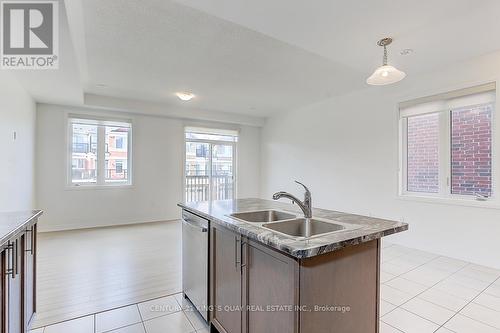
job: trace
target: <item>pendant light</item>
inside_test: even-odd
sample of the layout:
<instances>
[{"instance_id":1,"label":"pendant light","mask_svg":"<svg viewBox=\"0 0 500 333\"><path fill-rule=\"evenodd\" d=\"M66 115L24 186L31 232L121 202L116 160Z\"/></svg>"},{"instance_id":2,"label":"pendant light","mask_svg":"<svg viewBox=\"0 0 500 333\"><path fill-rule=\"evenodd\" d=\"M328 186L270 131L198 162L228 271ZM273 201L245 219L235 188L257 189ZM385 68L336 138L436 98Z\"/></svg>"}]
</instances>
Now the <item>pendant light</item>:
<instances>
[{"instance_id":1,"label":"pendant light","mask_svg":"<svg viewBox=\"0 0 500 333\"><path fill-rule=\"evenodd\" d=\"M367 84L374 85L385 85L394 83L400 81L407 75L403 72L392 66L387 64L387 45L392 44L392 38L387 37L378 41L377 45L378 45L384 48L383 65L375 70L373 74L366 80Z\"/></svg>"}]
</instances>

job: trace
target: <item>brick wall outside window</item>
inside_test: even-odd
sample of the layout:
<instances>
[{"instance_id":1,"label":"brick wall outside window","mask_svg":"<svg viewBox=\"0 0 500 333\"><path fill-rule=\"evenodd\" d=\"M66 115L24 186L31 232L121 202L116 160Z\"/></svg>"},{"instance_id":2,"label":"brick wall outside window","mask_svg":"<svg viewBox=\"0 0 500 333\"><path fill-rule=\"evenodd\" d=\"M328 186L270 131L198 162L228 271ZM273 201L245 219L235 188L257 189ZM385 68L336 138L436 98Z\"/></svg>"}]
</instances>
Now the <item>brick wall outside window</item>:
<instances>
[{"instance_id":1,"label":"brick wall outside window","mask_svg":"<svg viewBox=\"0 0 500 333\"><path fill-rule=\"evenodd\" d=\"M452 176L451 189L451 194L470 195L476 193L480 193L486 196L491 196L492 188L492 159L491 150L492 138L491 127L492 105L490 104L480 106L459 109L451 111L451 172Z\"/></svg>"},{"instance_id":2,"label":"brick wall outside window","mask_svg":"<svg viewBox=\"0 0 500 333\"><path fill-rule=\"evenodd\" d=\"M414 116L408 118L407 135L407 191L414 192L438 193L439 189L439 114L425 114L427 115Z\"/></svg>"}]
</instances>

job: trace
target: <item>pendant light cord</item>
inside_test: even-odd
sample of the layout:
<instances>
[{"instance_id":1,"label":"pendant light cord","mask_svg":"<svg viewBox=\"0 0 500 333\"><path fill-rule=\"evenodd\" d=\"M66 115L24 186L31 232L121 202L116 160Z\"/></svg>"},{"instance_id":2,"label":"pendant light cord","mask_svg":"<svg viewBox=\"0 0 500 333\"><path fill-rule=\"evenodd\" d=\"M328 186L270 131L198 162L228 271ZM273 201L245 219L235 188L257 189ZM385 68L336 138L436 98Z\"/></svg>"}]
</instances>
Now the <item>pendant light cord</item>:
<instances>
[{"instance_id":1,"label":"pendant light cord","mask_svg":"<svg viewBox=\"0 0 500 333\"><path fill-rule=\"evenodd\" d=\"M384 49L383 61L383 65L386 66L387 64L387 49L386 45L383 45Z\"/></svg>"}]
</instances>

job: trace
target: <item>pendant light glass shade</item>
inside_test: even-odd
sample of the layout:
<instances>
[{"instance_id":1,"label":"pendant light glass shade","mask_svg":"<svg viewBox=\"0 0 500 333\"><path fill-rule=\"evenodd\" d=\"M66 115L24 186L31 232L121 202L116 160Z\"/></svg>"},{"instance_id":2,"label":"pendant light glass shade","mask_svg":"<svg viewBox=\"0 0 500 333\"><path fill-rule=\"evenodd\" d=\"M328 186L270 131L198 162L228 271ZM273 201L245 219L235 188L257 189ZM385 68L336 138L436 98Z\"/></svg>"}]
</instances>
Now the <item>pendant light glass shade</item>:
<instances>
[{"instance_id":1,"label":"pendant light glass shade","mask_svg":"<svg viewBox=\"0 0 500 333\"><path fill-rule=\"evenodd\" d=\"M373 74L365 81L371 85L385 85L394 83L400 81L406 77L406 73L397 69L390 65L383 65L375 70Z\"/></svg>"},{"instance_id":2,"label":"pendant light glass shade","mask_svg":"<svg viewBox=\"0 0 500 333\"><path fill-rule=\"evenodd\" d=\"M392 38L385 38L376 43L384 48L383 65L375 70L373 74L366 80L367 84L374 85L385 85L394 83L400 81L406 77L406 73L403 72L392 66L387 64L387 45L392 44Z\"/></svg>"}]
</instances>

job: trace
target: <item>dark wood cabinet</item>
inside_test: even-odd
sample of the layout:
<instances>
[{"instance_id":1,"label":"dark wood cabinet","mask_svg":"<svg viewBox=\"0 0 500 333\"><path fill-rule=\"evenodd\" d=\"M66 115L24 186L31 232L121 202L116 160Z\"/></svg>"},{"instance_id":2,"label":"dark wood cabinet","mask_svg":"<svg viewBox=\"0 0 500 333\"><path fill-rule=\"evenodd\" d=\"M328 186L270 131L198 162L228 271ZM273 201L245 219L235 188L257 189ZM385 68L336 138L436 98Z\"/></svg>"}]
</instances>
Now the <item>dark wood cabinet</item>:
<instances>
[{"instance_id":1,"label":"dark wood cabinet","mask_svg":"<svg viewBox=\"0 0 500 333\"><path fill-rule=\"evenodd\" d=\"M265 247L218 225L214 225L211 229L212 278L211 291L211 297L214 307L211 318L212 324L221 333L291 333L298 332L298 312L294 311L298 300L298 264L294 259Z\"/></svg>"},{"instance_id":2,"label":"dark wood cabinet","mask_svg":"<svg viewBox=\"0 0 500 333\"><path fill-rule=\"evenodd\" d=\"M1 310L0 321L1 333L27 333L35 311L35 277L36 271L35 267L36 231L36 224L33 224L11 238L3 248L1 254Z\"/></svg>"},{"instance_id":3,"label":"dark wood cabinet","mask_svg":"<svg viewBox=\"0 0 500 333\"><path fill-rule=\"evenodd\" d=\"M306 306L311 309L318 305L322 306L337 307L315 311L301 311L300 316L300 333L307 333L323 332L330 327L335 327L336 332L365 333L378 333L379 316L378 312L379 294L380 240L373 240L360 244L344 248L340 250L302 260L300 267L300 301L302 306Z\"/></svg>"},{"instance_id":4,"label":"dark wood cabinet","mask_svg":"<svg viewBox=\"0 0 500 333\"><path fill-rule=\"evenodd\" d=\"M6 279L7 279L4 268L6 265L7 255L6 251L2 251L1 253L0 251L0 290L1 294L0 299L0 331L1 333L5 333L6 312L4 310L4 305L6 302L7 298L5 284L6 286Z\"/></svg>"},{"instance_id":5,"label":"dark wood cabinet","mask_svg":"<svg viewBox=\"0 0 500 333\"><path fill-rule=\"evenodd\" d=\"M33 225L32 227L27 229L24 238L24 272L24 318L25 330L27 331L36 310L36 292L35 294L36 287L35 283L36 279L36 269L35 265L36 249L36 230L37 226Z\"/></svg>"},{"instance_id":6,"label":"dark wood cabinet","mask_svg":"<svg viewBox=\"0 0 500 333\"><path fill-rule=\"evenodd\" d=\"M246 287L244 291L244 302L247 306L246 317L246 332L251 333L293 333L298 332L298 314L295 310L298 303L298 276L299 272L297 262L292 258L252 241L246 241L245 246L247 258L244 270L244 276Z\"/></svg>"},{"instance_id":7,"label":"dark wood cabinet","mask_svg":"<svg viewBox=\"0 0 500 333\"><path fill-rule=\"evenodd\" d=\"M24 247L22 243L24 239L22 235L21 237L10 241L9 242L6 249L6 259L4 269L5 279L4 283L5 301L4 308L6 321L5 322L6 332L11 333L20 333L24 332L23 317L23 266L23 257L22 255Z\"/></svg>"},{"instance_id":8,"label":"dark wood cabinet","mask_svg":"<svg viewBox=\"0 0 500 333\"><path fill-rule=\"evenodd\" d=\"M241 236L212 222L211 233L211 263L210 304L214 307L210 317L213 329L221 333L305 333L328 332L334 327L336 332L365 333L378 333L379 272L380 266L380 240L375 240L309 258L301 259L295 258L260 243Z\"/></svg>"},{"instance_id":9,"label":"dark wood cabinet","mask_svg":"<svg viewBox=\"0 0 500 333\"><path fill-rule=\"evenodd\" d=\"M211 226L211 254L212 262L211 277L212 283L211 294L212 304L216 305L211 314L211 321L220 333L242 333L242 313L241 309L242 305L241 291L242 289L241 236L224 228L217 226Z\"/></svg>"}]
</instances>

